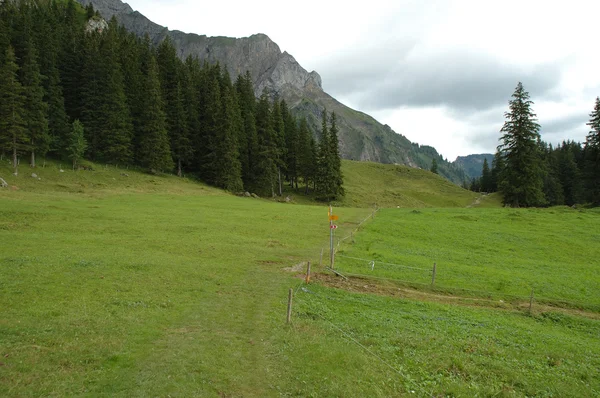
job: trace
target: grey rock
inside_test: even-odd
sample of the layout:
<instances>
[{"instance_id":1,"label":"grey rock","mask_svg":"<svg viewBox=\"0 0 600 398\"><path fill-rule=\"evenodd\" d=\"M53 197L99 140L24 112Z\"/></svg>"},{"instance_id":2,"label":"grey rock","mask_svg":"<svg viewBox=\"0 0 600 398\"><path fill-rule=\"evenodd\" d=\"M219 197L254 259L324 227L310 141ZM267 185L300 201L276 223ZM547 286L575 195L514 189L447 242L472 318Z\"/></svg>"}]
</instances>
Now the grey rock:
<instances>
[{"instance_id":1,"label":"grey rock","mask_svg":"<svg viewBox=\"0 0 600 398\"><path fill-rule=\"evenodd\" d=\"M292 200L290 196L286 196L285 201L287 203L291 202Z\"/></svg>"},{"instance_id":2,"label":"grey rock","mask_svg":"<svg viewBox=\"0 0 600 398\"><path fill-rule=\"evenodd\" d=\"M38 178L37 174L33 173L31 175L32 178Z\"/></svg>"},{"instance_id":3,"label":"grey rock","mask_svg":"<svg viewBox=\"0 0 600 398\"><path fill-rule=\"evenodd\" d=\"M88 33L97 32L101 33L105 31L108 27L108 24L105 19L101 18L91 18L87 23L85 29L87 34Z\"/></svg>"},{"instance_id":4,"label":"grey rock","mask_svg":"<svg viewBox=\"0 0 600 398\"><path fill-rule=\"evenodd\" d=\"M256 199L257 199L261 198L257 195L253 193L252 192L251 197L252 197Z\"/></svg>"},{"instance_id":5,"label":"grey rock","mask_svg":"<svg viewBox=\"0 0 600 398\"><path fill-rule=\"evenodd\" d=\"M0 186L1 188L5 188L8 187L8 183L2 178L0 176Z\"/></svg>"},{"instance_id":6,"label":"grey rock","mask_svg":"<svg viewBox=\"0 0 600 398\"><path fill-rule=\"evenodd\" d=\"M244 192L243 196L244 195L246 197L251 197L251 194L248 192Z\"/></svg>"}]
</instances>

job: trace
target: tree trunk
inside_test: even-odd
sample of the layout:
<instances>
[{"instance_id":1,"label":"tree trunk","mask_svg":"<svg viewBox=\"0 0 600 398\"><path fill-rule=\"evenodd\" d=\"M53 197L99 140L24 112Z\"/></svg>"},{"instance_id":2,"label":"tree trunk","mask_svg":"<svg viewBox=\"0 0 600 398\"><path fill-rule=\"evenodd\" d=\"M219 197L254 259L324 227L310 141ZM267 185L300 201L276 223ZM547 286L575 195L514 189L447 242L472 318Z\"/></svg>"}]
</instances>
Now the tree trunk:
<instances>
[{"instance_id":1,"label":"tree trunk","mask_svg":"<svg viewBox=\"0 0 600 398\"><path fill-rule=\"evenodd\" d=\"M35 150L32 149L31 156L31 162L30 166L33 168L37 167L36 166L35 155Z\"/></svg>"},{"instance_id":2,"label":"tree trunk","mask_svg":"<svg viewBox=\"0 0 600 398\"><path fill-rule=\"evenodd\" d=\"M281 171L279 167L278 171L278 175L279 189L279 196L282 196L282 186Z\"/></svg>"},{"instance_id":3,"label":"tree trunk","mask_svg":"<svg viewBox=\"0 0 600 398\"><path fill-rule=\"evenodd\" d=\"M18 174L18 160L17 155L16 138L16 134L13 134L13 163L14 173L17 174Z\"/></svg>"},{"instance_id":4,"label":"tree trunk","mask_svg":"<svg viewBox=\"0 0 600 398\"><path fill-rule=\"evenodd\" d=\"M177 175L178 177L182 177L182 169L181 164L181 160L179 157L178 162L178 170Z\"/></svg>"}]
</instances>

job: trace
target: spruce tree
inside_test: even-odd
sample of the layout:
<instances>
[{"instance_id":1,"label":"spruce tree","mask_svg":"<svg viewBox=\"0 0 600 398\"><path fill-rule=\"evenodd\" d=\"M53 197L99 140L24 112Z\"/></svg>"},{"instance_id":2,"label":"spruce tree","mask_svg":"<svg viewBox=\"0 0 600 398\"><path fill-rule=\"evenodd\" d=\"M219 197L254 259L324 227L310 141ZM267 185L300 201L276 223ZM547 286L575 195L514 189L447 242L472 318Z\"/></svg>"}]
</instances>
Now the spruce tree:
<instances>
[{"instance_id":1,"label":"spruce tree","mask_svg":"<svg viewBox=\"0 0 600 398\"><path fill-rule=\"evenodd\" d=\"M276 151L275 156L275 160L277 169L278 187L278 195L282 196L282 171L285 172L285 159L286 155L285 138L285 124L281 108L281 104L277 98L274 99L271 116L274 133Z\"/></svg>"},{"instance_id":2,"label":"spruce tree","mask_svg":"<svg viewBox=\"0 0 600 398\"><path fill-rule=\"evenodd\" d=\"M277 157L278 153L276 133L273 127L273 121L268 96L264 91L257 105L256 112L257 148L254 165L253 176L256 191L263 195L275 196L275 188L277 181Z\"/></svg>"},{"instance_id":3,"label":"spruce tree","mask_svg":"<svg viewBox=\"0 0 600 398\"><path fill-rule=\"evenodd\" d=\"M484 158L482 169L481 183L481 187L484 192L488 192L488 193L493 191L492 182L492 177L487 158Z\"/></svg>"},{"instance_id":4,"label":"spruce tree","mask_svg":"<svg viewBox=\"0 0 600 398\"><path fill-rule=\"evenodd\" d=\"M541 159L538 144L540 138L539 131L540 127L537 121L536 116L531 109L532 102L528 93L524 90L523 85L519 82L509 102L509 111L504 113L506 120L501 130L501 144L497 147L503 159L505 167L500 176L499 190L503 195L504 204L513 207L520 207L539 206L545 204L545 200L543 192L543 176L541 168Z\"/></svg>"},{"instance_id":5,"label":"spruce tree","mask_svg":"<svg viewBox=\"0 0 600 398\"><path fill-rule=\"evenodd\" d=\"M184 104L184 98L181 85L183 73L183 67L178 57L170 36L166 36L157 48L157 60L159 67L159 74L167 124L167 128L169 135L173 157L177 164L177 172L178 176L182 176L182 164L188 161L191 156L191 143L190 143L188 126Z\"/></svg>"},{"instance_id":6,"label":"spruce tree","mask_svg":"<svg viewBox=\"0 0 600 398\"><path fill-rule=\"evenodd\" d=\"M140 127L141 133L139 147L139 151L137 158L140 164L151 171L171 171L174 166L171 155L169 140L166 128L166 124L165 115L163 109L160 85L158 74L158 66L155 58L151 55L143 90L143 103L141 117L142 123Z\"/></svg>"},{"instance_id":7,"label":"spruce tree","mask_svg":"<svg viewBox=\"0 0 600 398\"><path fill-rule=\"evenodd\" d=\"M596 97L594 109L590 115L590 119L587 124L591 129L587 136L584 150L585 156L584 170L586 189L586 199L595 205L600 205L600 97Z\"/></svg>"},{"instance_id":8,"label":"spruce tree","mask_svg":"<svg viewBox=\"0 0 600 398\"><path fill-rule=\"evenodd\" d=\"M36 51L31 37L29 37L26 42L23 64L21 71L21 82L23 86L25 98L25 119L29 137L29 141L31 152L31 167L36 167L36 152L43 156L50 150L50 139L48 127L48 106L44 101L44 90L41 83L42 78L38 64Z\"/></svg>"},{"instance_id":9,"label":"spruce tree","mask_svg":"<svg viewBox=\"0 0 600 398\"><path fill-rule=\"evenodd\" d=\"M75 120L73 123L68 145L68 157L72 160L73 164L73 169L76 169L77 163L83 156L87 147L87 145L84 134L84 128L79 120Z\"/></svg>"},{"instance_id":10,"label":"spruce tree","mask_svg":"<svg viewBox=\"0 0 600 398\"><path fill-rule=\"evenodd\" d=\"M18 174L18 155L29 149L31 145L28 145L29 139L26 128L25 113L25 103L26 99L23 93L23 88L18 79L18 73L19 69L17 65L13 48L10 45L5 54L4 61L0 68L0 103L0 148L4 151L12 152L12 161L15 174Z\"/></svg>"},{"instance_id":11,"label":"spruce tree","mask_svg":"<svg viewBox=\"0 0 600 398\"><path fill-rule=\"evenodd\" d=\"M344 195L343 181L343 177L341 169L341 157L339 151L339 143L337 121L336 114L332 112L331 117L331 125L329 131L329 144L330 146L329 153L332 172L332 179L331 183L332 189L332 200Z\"/></svg>"},{"instance_id":12,"label":"spruce tree","mask_svg":"<svg viewBox=\"0 0 600 398\"><path fill-rule=\"evenodd\" d=\"M285 101L282 99L281 106L282 115L283 117L285 126L286 164L285 168L287 179L292 187L298 188L299 160L298 162L299 141L297 120L292 114Z\"/></svg>"},{"instance_id":13,"label":"spruce tree","mask_svg":"<svg viewBox=\"0 0 600 398\"><path fill-rule=\"evenodd\" d=\"M436 158L434 157L431 164L430 171L435 174L438 174L438 167Z\"/></svg>"},{"instance_id":14,"label":"spruce tree","mask_svg":"<svg viewBox=\"0 0 600 398\"><path fill-rule=\"evenodd\" d=\"M238 141L243 183L246 188L255 186L255 173L257 158L258 142L255 117L256 101L251 76L248 70L245 74L238 76L235 86L240 108L243 127L239 132Z\"/></svg>"},{"instance_id":15,"label":"spruce tree","mask_svg":"<svg viewBox=\"0 0 600 398\"><path fill-rule=\"evenodd\" d=\"M234 88L233 88L229 74L225 69L221 76L220 85L220 89L221 97L220 128L217 133L216 180L216 185L231 192L242 192L243 186L237 139L241 128L240 113Z\"/></svg>"}]
</instances>

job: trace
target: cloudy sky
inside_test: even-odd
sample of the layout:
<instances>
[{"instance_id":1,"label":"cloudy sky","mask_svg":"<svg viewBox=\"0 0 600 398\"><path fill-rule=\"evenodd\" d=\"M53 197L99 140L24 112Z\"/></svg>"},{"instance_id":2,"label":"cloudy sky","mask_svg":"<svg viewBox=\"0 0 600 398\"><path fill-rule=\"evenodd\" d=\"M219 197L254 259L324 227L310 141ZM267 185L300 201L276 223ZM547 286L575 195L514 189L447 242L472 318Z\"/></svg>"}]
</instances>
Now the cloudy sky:
<instances>
[{"instance_id":1,"label":"cloudy sky","mask_svg":"<svg viewBox=\"0 0 600 398\"><path fill-rule=\"evenodd\" d=\"M357 3L345 1L306 0L297 2L267 1L128 0L130 6L155 22L173 29L212 36L244 37L256 33L265 33L309 71L315 70L322 76L324 90L351 107L368 113L414 142L431 145L451 161L460 155L495 151L510 97L519 80L530 94L541 126L542 139L554 144L566 139L584 141L588 130L586 125L596 97L600 94L600 53L598 49L600 1L476 0L373 0Z\"/></svg>"}]
</instances>

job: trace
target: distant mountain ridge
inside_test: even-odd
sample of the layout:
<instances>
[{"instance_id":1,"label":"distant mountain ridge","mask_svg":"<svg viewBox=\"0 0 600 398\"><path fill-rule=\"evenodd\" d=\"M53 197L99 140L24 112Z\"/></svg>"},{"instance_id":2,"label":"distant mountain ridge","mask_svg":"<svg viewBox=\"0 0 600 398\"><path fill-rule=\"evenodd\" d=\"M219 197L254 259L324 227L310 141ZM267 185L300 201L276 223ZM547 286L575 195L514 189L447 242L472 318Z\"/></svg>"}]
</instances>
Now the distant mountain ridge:
<instances>
[{"instance_id":1,"label":"distant mountain ridge","mask_svg":"<svg viewBox=\"0 0 600 398\"><path fill-rule=\"evenodd\" d=\"M473 154L466 156L460 156L453 162L458 166L463 168L466 174L470 179L474 178L478 178L482 176L482 171L484 159L487 159L489 167L491 170L494 154Z\"/></svg>"},{"instance_id":2,"label":"distant mountain ridge","mask_svg":"<svg viewBox=\"0 0 600 398\"><path fill-rule=\"evenodd\" d=\"M190 34L160 26L119 0L77 0L84 6L91 4L106 19L114 17L128 30L139 36L148 34L152 42L156 44L160 43L167 35L171 37L180 57L185 58L189 55L197 57L201 60L226 66L233 79L249 70L254 84L255 93L259 95L265 90L286 100L293 112L302 117L306 117L315 132L320 129L320 119L323 108L336 113L338 117L340 152L343 158L357 160L401 164L426 169L430 168L433 157L437 160L439 173L453 182L460 183L464 180L465 174L461 167L446 161L433 148L411 143L405 136L395 133L388 125L383 125L369 115L352 109L339 102L322 89L321 78L316 71L308 72L288 52L282 52L277 44L264 34L256 34L246 38L210 37L204 35Z\"/></svg>"}]
</instances>

